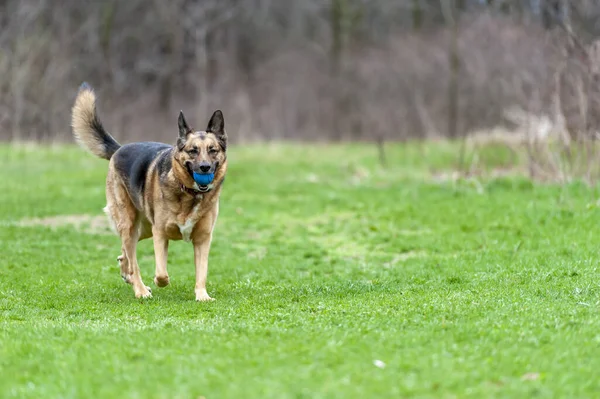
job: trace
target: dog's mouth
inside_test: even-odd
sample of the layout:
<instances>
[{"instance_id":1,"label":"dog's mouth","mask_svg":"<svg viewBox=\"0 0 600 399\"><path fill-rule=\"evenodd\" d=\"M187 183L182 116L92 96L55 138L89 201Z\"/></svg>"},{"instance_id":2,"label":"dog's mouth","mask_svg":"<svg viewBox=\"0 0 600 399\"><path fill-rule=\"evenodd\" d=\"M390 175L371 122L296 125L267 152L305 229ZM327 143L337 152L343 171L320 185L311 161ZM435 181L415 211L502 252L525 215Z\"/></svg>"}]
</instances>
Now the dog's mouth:
<instances>
[{"instance_id":1,"label":"dog's mouth","mask_svg":"<svg viewBox=\"0 0 600 399\"><path fill-rule=\"evenodd\" d=\"M205 193L211 190L212 186L211 184L201 185L197 183L196 184L199 192L204 193ZM191 178L194 179L194 172L190 163L189 162L185 164L185 166Z\"/></svg>"}]
</instances>

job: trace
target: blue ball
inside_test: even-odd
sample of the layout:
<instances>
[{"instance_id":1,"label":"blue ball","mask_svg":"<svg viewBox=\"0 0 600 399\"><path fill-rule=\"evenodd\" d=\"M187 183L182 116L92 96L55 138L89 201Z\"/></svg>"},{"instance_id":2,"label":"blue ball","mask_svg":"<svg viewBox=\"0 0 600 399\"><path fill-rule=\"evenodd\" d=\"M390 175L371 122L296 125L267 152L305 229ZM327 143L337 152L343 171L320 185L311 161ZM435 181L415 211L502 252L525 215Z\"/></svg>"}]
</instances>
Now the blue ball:
<instances>
[{"instance_id":1,"label":"blue ball","mask_svg":"<svg viewBox=\"0 0 600 399\"><path fill-rule=\"evenodd\" d=\"M209 185L214 179L214 173L199 173L193 172L193 177L195 181L198 185L205 186Z\"/></svg>"}]
</instances>

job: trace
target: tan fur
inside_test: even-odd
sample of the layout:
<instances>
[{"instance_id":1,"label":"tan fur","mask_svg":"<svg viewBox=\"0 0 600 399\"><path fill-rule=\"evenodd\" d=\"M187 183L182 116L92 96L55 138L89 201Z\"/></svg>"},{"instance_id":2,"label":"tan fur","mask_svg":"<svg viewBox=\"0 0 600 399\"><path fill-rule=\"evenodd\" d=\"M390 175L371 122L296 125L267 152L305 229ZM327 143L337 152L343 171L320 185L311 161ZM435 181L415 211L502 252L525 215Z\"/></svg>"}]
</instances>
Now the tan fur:
<instances>
[{"instance_id":1,"label":"tan fur","mask_svg":"<svg viewBox=\"0 0 600 399\"><path fill-rule=\"evenodd\" d=\"M145 285L142 279L136 255L137 242L153 236L155 257L155 273L154 282L156 286L163 287L169 284L170 278L167 269L168 244L170 240L180 240L188 238L193 245L196 275L195 296L197 301L213 300L206 291L208 260L213 231L218 215L221 186L227 170L227 160L225 150L220 144L218 136L214 133L190 130L182 139L181 146L175 146L171 154L172 168L160 179L156 157L148 169L143 192L143 210L137 209L125 182L115 166L115 157L111 157L95 138L99 133L91 128L91 122L97 117L95 113L95 97L89 92L78 95L73 110L73 127L75 135L84 146L97 156L110 159L106 181L106 193L107 203L105 210L111 222L122 241L121 253L118 259L122 278L133 287L134 293L137 298L151 297L151 288ZM209 192L193 194L181 190L182 184L190 189L197 185L186 168L186 163L198 163L201 162L218 162L214 180L214 186ZM189 155L192 150L197 152L196 156ZM226 138L223 131L221 139ZM184 235L182 230L190 234Z\"/></svg>"},{"instance_id":2,"label":"tan fur","mask_svg":"<svg viewBox=\"0 0 600 399\"><path fill-rule=\"evenodd\" d=\"M109 159L109 154L107 154L105 147L102 141L98 139L98 136L94 130L94 122L97 121L96 100L96 96L92 90L81 90L78 94L72 109L72 113L71 124L75 138L79 145L93 154L104 159Z\"/></svg>"}]
</instances>

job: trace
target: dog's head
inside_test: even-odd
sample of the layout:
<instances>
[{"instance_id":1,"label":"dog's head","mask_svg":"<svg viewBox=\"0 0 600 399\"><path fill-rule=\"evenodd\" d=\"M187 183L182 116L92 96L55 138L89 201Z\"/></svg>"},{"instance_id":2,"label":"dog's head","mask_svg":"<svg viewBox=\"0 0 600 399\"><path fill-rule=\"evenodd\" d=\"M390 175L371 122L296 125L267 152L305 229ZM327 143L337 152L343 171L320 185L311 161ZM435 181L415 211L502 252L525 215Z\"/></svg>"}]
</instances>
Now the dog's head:
<instances>
[{"instance_id":1,"label":"dog's head","mask_svg":"<svg viewBox=\"0 0 600 399\"><path fill-rule=\"evenodd\" d=\"M184 116L183 112L180 112L178 120L179 135L174 158L187 173L189 177L188 181L193 180L193 174L209 174L214 173L215 177L215 183L220 176L219 170L226 160L227 138L224 127L224 119L223 114L219 109L213 113L205 131L196 131L189 126ZM208 191L212 188L212 184L205 186L200 186L200 191Z\"/></svg>"}]
</instances>

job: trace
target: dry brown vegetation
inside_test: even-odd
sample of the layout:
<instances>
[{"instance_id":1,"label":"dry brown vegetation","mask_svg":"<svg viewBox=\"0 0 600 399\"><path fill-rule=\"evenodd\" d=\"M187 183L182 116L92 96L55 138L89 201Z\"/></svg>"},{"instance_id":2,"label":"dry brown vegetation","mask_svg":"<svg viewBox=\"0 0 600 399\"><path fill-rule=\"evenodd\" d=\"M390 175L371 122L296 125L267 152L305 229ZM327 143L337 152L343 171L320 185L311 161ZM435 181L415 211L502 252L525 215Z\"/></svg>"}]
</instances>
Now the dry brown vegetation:
<instances>
[{"instance_id":1,"label":"dry brown vegetation","mask_svg":"<svg viewBox=\"0 0 600 399\"><path fill-rule=\"evenodd\" d=\"M168 1L112 0L100 2L64 0L59 8L52 2L36 0L8 0L0 3L0 130L3 140L71 140L69 121L70 106L80 83L87 80L98 92L102 117L121 142L141 139L171 141L175 136L177 111L182 108L192 121L204 121L214 108L224 109L232 140L275 139L313 140L318 139L396 139L455 136L513 123L504 116L512 108L538 118L549 117L553 134L563 126L579 129L583 117L586 132L593 128L587 112L596 106L592 100L582 105L580 86L589 87L592 81L572 43L558 23L568 23L584 47L594 38L598 11L596 0L554 1L405 0L401 1L325 0L287 1L253 0L178 0ZM557 81L562 85L562 103L556 103ZM561 110L567 110L568 117L562 118Z\"/></svg>"}]
</instances>

